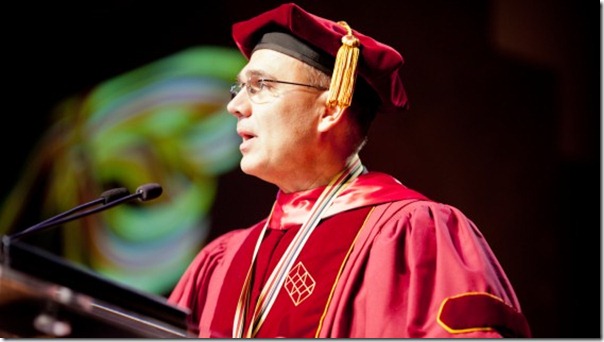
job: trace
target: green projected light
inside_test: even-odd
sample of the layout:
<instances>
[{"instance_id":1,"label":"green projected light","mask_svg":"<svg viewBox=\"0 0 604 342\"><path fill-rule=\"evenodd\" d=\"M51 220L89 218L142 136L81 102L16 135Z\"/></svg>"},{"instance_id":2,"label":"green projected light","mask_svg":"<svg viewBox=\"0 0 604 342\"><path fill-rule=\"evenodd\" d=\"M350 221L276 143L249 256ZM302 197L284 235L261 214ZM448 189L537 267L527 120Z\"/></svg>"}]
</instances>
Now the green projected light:
<instances>
[{"instance_id":1,"label":"green projected light","mask_svg":"<svg viewBox=\"0 0 604 342\"><path fill-rule=\"evenodd\" d=\"M47 177L47 185L43 190L42 217L49 217L96 197L105 190L122 185L132 192L143 183L160 183L164 190L160 197L148 203L135 203L119 206L99 214L65 224L62 230L64 258L91 268L109 278L142 290L160 294L168 292L202 245L209 230L208 215L214 201L218 176L235 168L241 157L238 149L239 141L235 129L236 119L225 110L230 97L228 90L237 73L246 62L238 50L215 47L194 47L102 83L87 93L68 98L57 106L53 116L53 122L29 160L21 178L3 204L0 232L10 231L19 214L24 214L24 207L36 181L41 177Z\"/></svg>"}]
</instances>

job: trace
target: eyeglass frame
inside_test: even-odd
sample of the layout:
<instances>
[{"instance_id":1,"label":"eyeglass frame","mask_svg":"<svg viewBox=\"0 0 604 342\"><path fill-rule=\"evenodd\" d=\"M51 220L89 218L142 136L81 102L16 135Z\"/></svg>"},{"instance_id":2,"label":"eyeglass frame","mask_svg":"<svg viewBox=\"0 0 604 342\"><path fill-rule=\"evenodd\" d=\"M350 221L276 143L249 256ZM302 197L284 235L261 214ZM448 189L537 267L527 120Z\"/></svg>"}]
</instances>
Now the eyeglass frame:
<instances>
[{"instance_id":1,"label":"eyeglass frame","mask_svg":"<svg viewBox=\"0 0 604 342\"><path fill-rule=\"evenodd\" d=\"M294 82L263 78L260 78L256 80L251 79L258 84L259 91L262 91L263 89L261 85L263 83L273 83L293 85L302 86L316 89L324 91L329 89L329 88L308 84ZM233 83L229 89L229 93L231 94L231 99L235 98L241 91L245 87L249 98L251 99L255 94L250 92L250 90L253 85L250 84L250 82L242 82L238 81Z\"/></svg>"}]
</instances>

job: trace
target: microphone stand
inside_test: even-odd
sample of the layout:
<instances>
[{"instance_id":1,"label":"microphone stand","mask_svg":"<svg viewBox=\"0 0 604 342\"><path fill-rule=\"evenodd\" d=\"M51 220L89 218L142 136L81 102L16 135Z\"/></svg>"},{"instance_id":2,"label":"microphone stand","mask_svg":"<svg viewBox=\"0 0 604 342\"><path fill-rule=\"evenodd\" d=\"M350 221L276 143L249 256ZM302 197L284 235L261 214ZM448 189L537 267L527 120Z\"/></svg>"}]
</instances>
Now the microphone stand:
<instances>
[{"instance_id":1,"label":"microphone stand","mask_svg":"<svg viewBox=\"0 0 604 342\"><path fill-rule=\"evenodd\" d=\"M122 187L104 191L99 198L84 204L75 207L36 224L28 228L9 236L10 239L15 239L28 234L44 229L52 224L61 220L65 223L64 218L74 213L100 204L104 204L123 197L130 193L127 189Z\"/></svg>"},{"instance_id":2,"label":"microphone stand","mask_svg":"<svg viewBox=\"0 0 604 342\"><path fill-rule=\"evenodd\" d=\"M104 192L101 197L95 200L76 207L14 234L2 237L3 250L5 259L8 258L7 248L11 241L33 233L48 229L70 221L108 209L117 205L137 198L142 201L150 200L159 197L162 192L162 186L156 183L150 183L139 186L134 194L129 194L128 190L124 188L118 188L109 190ZM79 212L78 211L103 203L104 204L95 208ZM75 214L69 215L75 212Z\"/></svg>"}]
</instances>

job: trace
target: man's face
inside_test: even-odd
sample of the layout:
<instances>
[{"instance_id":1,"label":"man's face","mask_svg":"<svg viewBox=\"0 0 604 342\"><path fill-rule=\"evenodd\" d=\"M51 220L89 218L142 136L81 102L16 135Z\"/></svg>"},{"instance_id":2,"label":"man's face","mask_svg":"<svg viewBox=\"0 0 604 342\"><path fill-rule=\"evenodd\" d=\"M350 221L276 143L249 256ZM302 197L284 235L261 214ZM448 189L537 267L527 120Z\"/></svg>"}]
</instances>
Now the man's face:
<instances>
[{"instance_id":1,"label":"man's face","mask_svg":"<svg viewBox=\"0 0 604 342\"><path fill-rule=\"evenodd\" d=\"M243 68L238 77L240 82L246 84L243 88L228 104L227 109L238 119L237 130L242 139L240 147L242 158L240 165L244 172L274 184L285 190L298 185L295 180L300 178L309 167L315 167L311 162L320 150L320 135L317 129L318 120L325 109L325 92L312 87L261 81L265 79L308 84L309 80L302 63L298 60L273 50L262 49L256 51L251 57L249 63Z\"/></svg>"}]
</instances>

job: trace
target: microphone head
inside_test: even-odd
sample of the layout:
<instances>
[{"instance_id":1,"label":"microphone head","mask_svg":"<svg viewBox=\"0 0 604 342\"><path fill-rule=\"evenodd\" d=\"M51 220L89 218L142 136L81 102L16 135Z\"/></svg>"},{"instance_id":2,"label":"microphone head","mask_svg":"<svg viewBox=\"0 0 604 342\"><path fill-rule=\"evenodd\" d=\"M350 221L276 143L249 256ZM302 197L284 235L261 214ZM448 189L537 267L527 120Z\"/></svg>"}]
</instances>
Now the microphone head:
<instances>
[{"instance_id":1,"label":"microphone head","mask_svg":"<svg viewBox=\"0 0 604 342\"><path fill-rule=\"evenodd\" d=\"M146 201L154 199L158 197L162 194L163 189L162 189L161 185L160 185L156 183L149 183L140 186L137 188L136 193L140 195L139 197L141 201Z\"/></svg>"},{"instance_id":2,"label":"microphone head","mask_svg":"<svg viewBox=\"0 0 604 342\"><path fill-rule=\"evenodd\" d=\"M99 196L104 199L103 204L106 204L113 201L126 196L130 194L129 190L123 187L119 188L116 188L105 191Z\"/></svg>"}]
</instances>

